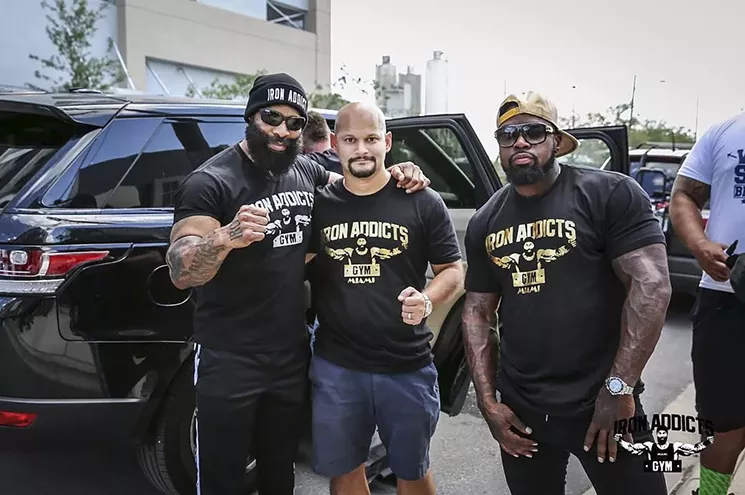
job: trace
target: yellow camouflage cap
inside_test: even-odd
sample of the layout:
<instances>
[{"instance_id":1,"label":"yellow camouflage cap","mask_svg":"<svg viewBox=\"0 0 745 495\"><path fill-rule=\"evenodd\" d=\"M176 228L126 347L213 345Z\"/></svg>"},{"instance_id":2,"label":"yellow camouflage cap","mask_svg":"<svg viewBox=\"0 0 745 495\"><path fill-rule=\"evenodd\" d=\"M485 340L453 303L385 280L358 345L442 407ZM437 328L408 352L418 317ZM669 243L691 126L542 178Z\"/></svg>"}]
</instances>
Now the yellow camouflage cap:
<instances>
[{"instance_id":1,"label":"yellow camouflage cap","mask_svg":"<svg viewBox=\"0 0 745 495\"><path fill-rule=\"evenodd\" d=\"M558 112L556 106L549 100L538 93L530 91L524 100L513 94L507 97L500 105L497 120L497 129L501 128L507 121L516 116L524 114L533 116L544 120L556 129L558 133L563 137L556 154L557 157L564 156L576 150L579 145L578 141L575 137L561 129L557 124L558 118Z\"/></svg>"}]
</instances>

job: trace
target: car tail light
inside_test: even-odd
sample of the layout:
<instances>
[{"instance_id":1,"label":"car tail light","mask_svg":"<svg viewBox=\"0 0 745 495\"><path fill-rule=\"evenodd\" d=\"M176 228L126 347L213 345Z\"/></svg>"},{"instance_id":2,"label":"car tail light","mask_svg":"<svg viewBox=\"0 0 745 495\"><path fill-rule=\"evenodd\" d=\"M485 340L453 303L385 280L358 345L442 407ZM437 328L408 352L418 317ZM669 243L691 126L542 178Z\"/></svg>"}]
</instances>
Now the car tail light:
<instances>
[{"instance_id":1,"label":"car tail light","mask_svg":"<svg viewBox=\"0 0 745 495\"><path fill-rule=\"evenodd\" d=\"M102 260L107 257L110 251L58 252L44 251L34 248L32 249L0 249L0 276L6 277L39 278L62 278L72 269L85 263Z\"/></svg>"},{"instance_id":2,"label":"car tail light","mask_svg":"<svg viewBox=\"0 0 745 495\"><path fill-rule=\"evenodd\" d=\"M21 427L27 427L33 424L38 414L32 413L12 412L0 411L0 426Z\"/></svg>"},{"instance_id":3,"label":"car tail light","mask_svg":"<svg viewBox=\"0 0 745 495\"><path fill-rule=\"evenodd\" d=\"M6 246L0 246L0 294L7 295L53 295L64 281L67 274L74 269L88 263L106 259L110 251L57 251L43 250L39 248L27 248Z\"/></svg>"}]
</instances>

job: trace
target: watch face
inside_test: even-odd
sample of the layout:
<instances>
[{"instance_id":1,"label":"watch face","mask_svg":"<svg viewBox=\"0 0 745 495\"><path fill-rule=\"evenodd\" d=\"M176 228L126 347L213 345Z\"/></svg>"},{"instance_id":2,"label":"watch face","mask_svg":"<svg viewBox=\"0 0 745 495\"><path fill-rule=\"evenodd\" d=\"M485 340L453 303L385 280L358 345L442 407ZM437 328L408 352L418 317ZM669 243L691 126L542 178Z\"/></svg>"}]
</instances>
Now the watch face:
<instances>
[{"instance_id":1,"label":"watch face","mask_svg":"<svg viewBox=\"0 0 745 495\"><path fill-rule=\"evenodd\" d=\"M622 391L623 390L623 386L622 381L616 378L614 378L609 380L608 384L610 392L618 393Z\"/></svg>"}]
</instances>

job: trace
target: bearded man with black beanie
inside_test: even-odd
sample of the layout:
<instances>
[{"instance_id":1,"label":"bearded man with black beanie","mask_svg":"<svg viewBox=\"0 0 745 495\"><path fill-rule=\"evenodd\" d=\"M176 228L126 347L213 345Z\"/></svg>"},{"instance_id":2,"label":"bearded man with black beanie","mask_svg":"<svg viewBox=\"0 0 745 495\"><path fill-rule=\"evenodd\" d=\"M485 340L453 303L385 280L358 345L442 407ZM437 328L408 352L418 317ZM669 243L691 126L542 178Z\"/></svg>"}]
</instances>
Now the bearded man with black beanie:
<instances>
[{"instance_id":1,"label":"bearded man with black beanie","mask_svg":"<svg viewBox=\"0 0 745 495\"><path fill-rule=\"evenodd\" d=\"M236 495L245 493L245 476L248 459L255 459L260 495L291 495L294 490L294 463L307 409L309 346L305 317L304 277L315 188L341 178L311 159L299 154L298 139L307 121L308 101L302 85L288 74L261 75L254 82L245 111L246 139L209 159L183 180L176 196L171 242L166 258L173 284L179 289L194 288L194 378L197 410L196 435L197 495ZM391 174L408 190L421 190L430 183L412 163L392 166Z\"/></svg>"}]
</instances>

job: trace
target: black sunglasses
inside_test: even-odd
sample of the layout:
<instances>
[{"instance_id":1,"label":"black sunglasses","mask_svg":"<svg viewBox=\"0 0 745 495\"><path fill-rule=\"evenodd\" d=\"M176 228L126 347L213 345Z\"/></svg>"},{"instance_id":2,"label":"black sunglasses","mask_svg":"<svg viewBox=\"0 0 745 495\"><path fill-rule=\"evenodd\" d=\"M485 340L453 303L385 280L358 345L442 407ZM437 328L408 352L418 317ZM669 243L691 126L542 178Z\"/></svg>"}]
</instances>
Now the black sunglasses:
<instances>
[{"instance_id":1,"label":"black sunglasses","mask_svg":"<svg viewBox=\"0 0 745 495\"><path fill-rule=\"evenodd\" d=\"M306 118L299 116L286 116L279 112L271 109L265 108L260 111L261 120L266 124L275 127L280 125L285 121L288 131L298 131L303 129L306 124Z\"/></svg>"},{"instance_id":2,"label":"black sunglasses","mask_svg":"<svg viewBox=\"0 0 745 495\"><path fill-rule=\"evenodd\" d=\"M528 123L520 125L508 125L496 130L494 134L495 138L501 147L512 147L515 143L521 134L527 143L534 145L542 143L546 140L548 134L553 134L555 131L551 126L539 123Z\"/></svg>"}]
</instances>

